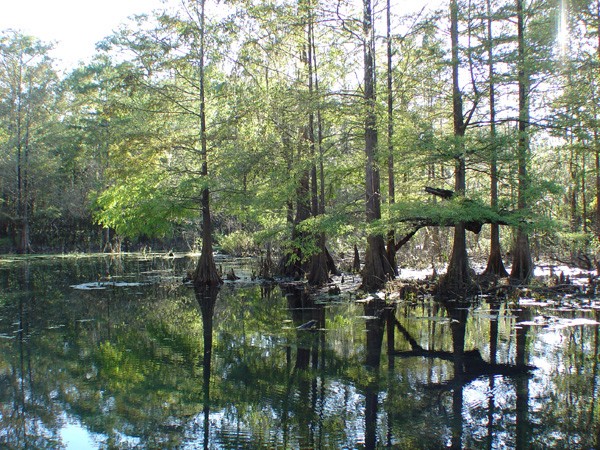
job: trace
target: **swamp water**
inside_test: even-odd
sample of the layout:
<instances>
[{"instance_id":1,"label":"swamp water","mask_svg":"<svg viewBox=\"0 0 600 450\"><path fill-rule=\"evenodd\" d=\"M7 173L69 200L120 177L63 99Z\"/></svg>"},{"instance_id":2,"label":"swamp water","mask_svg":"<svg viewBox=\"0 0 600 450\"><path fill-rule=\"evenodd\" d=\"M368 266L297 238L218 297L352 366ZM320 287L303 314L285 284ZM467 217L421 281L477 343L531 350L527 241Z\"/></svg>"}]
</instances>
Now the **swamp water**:
<instances>
[{"instance_id":1,"label":"swamp water","mask_svg":"<svg viewBox=\"0 0 600 450\"><path fill-rule=\"evenodd\" d=\"M171 448L252 449L374 448L423 449L454 448L600 448L600 413L598 404L600 303L587 299L584 308L571 308L568 297L544 304L532 301L442 305L431 300L384 302L357 296L313 298L299 292L249 283L249 268L241 261L220 261L225 271L233 264L241 280L225 284L218 293L198 293L181 282L184 272L194 265L192 259L126 255L116 258L104 257L17 259L0 258L0 448L21 449Z\"/></svg>"}]
</instances>

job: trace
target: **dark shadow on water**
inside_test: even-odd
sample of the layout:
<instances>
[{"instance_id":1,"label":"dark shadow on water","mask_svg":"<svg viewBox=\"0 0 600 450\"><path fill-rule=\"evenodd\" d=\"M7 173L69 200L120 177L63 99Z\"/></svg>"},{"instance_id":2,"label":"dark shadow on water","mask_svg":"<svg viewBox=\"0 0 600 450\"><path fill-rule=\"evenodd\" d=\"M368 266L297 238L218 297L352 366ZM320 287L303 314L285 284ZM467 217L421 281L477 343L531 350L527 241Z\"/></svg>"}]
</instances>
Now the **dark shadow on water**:
<instances>
[{"instance_id":1,"label":"dark shadow on water","mask_svg":"<svg viewBox=\"0 0 600 450\"><path fill-rule=\"evenodd\" d=\"M389 316L393 314L393 308L384 301L376 298L364 303L364 314L366 318L366 348L365 365L371 373L369 380L365 388L365 449L370 450L374 449L378 447L378 426L380 382L380 367L382 352L383 341L386 325L389 321Z\"/></svg>"},{"instance_id":2,"label":"dark shadow on water","mask_svg":"<svg viewBox=\"0 0 600 450\"><path fill-rule=\"evenodd\" d=\"M203 372L203 414L204 418L203 427L203 449L210 449L210 389L211 369L213 345L213 323L215 307L220 287L205 287L203 288L195 288L195 294L201 314L203 327L203 358L202 362Z\"/></svg>"},{"instance_id":3,"label":"dark shadow on water","mask_svg":"<svg viewBox=\"0 0 600 450\"><path fill-rule=\"evenodd\" d=\"M388 353L390 374L394 371L395 365L394 358L419 358L436 359L451 362L453 369L452 377L446 381L431 383L424 386L428 390L451 393L450 440L445 446L454 449L463 449L467 438L465 434L464 399L464 389L477 378L488 377L491 394L488 398L486 418L488 418L486 443L486 448L492 448L499 443L494 441L494 396L495 376L507 377L513 381L516 393L515 448L528 448L531 432L528 414L529 391L528 384L532 372L535 368L527 363L527 348L526 341L528 326L524 325L516 328L516 363L497 363L498 327L498 317L490 314L489 351L489 362L484 360L479 349L466 349L466 334L470 305L463 302L442 302L438 304L445 310L450 323L452 350L439 350L422 346L400 322L393 311L386 316L371 307L368 311L369 315L375 316L379 314L386 319L368 321L367 332L368 362L371 366L376 367L377 356L374 352L380 345L384 327L387 322ZM394 348L396 330L400 333L412 349L399 351ZM516 312L518 323L527 320L528 310L518 308ZM367 448L375 448L376 443L368 433ZM365 417L376 415L376 408L367 403L373 411L367 411ZM496 303L491 307L497 311L500 305ZM369 333L373 336L369 345Z\"/></svg>"},{"instance_id":4,"label":"dark shadow on water","mask_svg":"<svg viewBox=\"0 0 600 450\"><path fill-rule=\"evenodd\" d=\"M529 416L529 399L530 395L529 386L529 377L523 376L514 378L516 394L516 449L530 448L531 432L531 426ZM530 326L523 324L516 327L516 366L522 368L527 368L527 336ZM517 322L520 323L530 320L531 316L530 310L522 308L516 310L517 318Z\"/></svg>"},{"instance_id":5,"label":"dark shadow on water","mask_svg":"<svg viewBox=\"0 0 600 450\"><path fill-rule=\"evenodd\" d=\"M303 432L297 437L302 448L321 448L321 443L323 424L323 409L326 403L325 378L326 371L325 346L326 341L325 320L325 309L322 304L317 304L313 296L302 288L287 287L282 288L295 331L293 339L286 348L287 370L288 376L284 401L285 406L282 412L284 439L284 444L289 438L289 432L294 426L288 410L290 405L293 401L292 394L296 389L299 401L296 407L296 419L301 430L311 430L307 433ZM295 360L292 354L296 351Z\"/></svg>"},{"instance_id":6,"label":"dark shadow on water","mask_svg":"<svg viewBox=\"0 0 600 450\"><path fill-rule=\"evenodd\" d=\"M296 352L295 370L304 370L310 367L314 369L319 368L319 348L324 344L325 312L323 305L315 303L314 297L304 290L295 288L286 288L284 291L287 302L288 309L291 315L293 325L296 329ZM293 350L288 347L288 351Z\"/></svg>"}]
</instances>

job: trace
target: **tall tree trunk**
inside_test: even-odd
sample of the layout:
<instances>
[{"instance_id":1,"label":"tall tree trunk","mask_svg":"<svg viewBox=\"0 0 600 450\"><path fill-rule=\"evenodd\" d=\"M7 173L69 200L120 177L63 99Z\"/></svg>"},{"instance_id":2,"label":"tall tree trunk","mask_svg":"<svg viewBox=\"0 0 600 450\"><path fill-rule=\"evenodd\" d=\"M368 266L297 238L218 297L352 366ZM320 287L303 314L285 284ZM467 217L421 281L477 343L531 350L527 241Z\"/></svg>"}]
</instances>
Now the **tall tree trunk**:
<instances>
[{"instance_id":1,"label":"tall tree trunk","mask_svg":"<svg viewBox=\"0 0 600 450\"><path fill-rule=\"evenodd\" d=\"M453 120L455 143L455 184L454 189L456 194L464 196L466 187L466 168L464 146L465 122L463 112L462 95L459 84L459 58L458 35L458 7L457 0L452 0L450 5L451 23L452 68L453 88ZM452 251L446 275L442 278L440 286L440 293L454 295L463 295L471 282L469 272L466 244L466 231L464 222L455 225Z\"/></svg>"},{"instance_id":2,"label":"tall tree trunk","mask_svg":"<svg viewBox=\"0 0 600 450\"><path fill-rule=\"evenodd\" d=\"M322 143L322 138L320 106L317 106L317 116L318 138L315 140L315 115L313 111L314 105L313 100L319 96L317 70L316 47L314 39L314 22L312 5L310 0L308 0L308 18L307 31L308 53L309 95L311 100L309 117L310 151L312 161L311 168L311 212L314 217L324 213L324 201ZM317 286L326 284L329 280L328 264L325 233L320 232L314 235L318 251L311 256L310 267L307 281L310 285ZM321 193L319 193L319 182L317 174L317 156L316 151L317 143L319 150L320 177Z\"/></svg>"},{"instance_id":3,"label":"tall tree trunk","mask_svg":"<svg viewBox=\"0 0 600 450\"><path fill-rule=\"evenodd\" d=\"M293 166L294 160L294 151L290 140L283 129L281 138L284 151L284 157L288 173L292 173ZM286 221L288 225L292 225L294 221L294 204L291 194L286 203Z\"/></svg>"},{"instance_id":4,"label":"tall tree trunk","mask_svg":"<svg viewBox=\"0 0 600 450\"><path fill-rule=\"evenodd\" d=\"M305 262L305 256L302 250L302 243L306 238L306 233L302 232L298 229L298 225L310 217L311 213L310 184L310 171L302 169L296 190L296 212L293 219L292 232L292 248L283 255L278 267L277 271L280 275L289 277L300 278L305 275L307 268ZM297 158L298 162L302 160L300 150ZM304 139L308 139L306 135Z\"/></svg>"},{"instance_id":5,"label":"tall tree trunk","mask_svg":"<svg viewBox=\"0 0 600 450\"><path fill-rule=\"evenodd\" d=\"M292 233L292 248L283 257L279 265L278 272L282 275L291 277L300 278L308 273L308 283L319 286L327 281L327 266L323 251L309 256L304 253L302 248L304 243L314 241L319 249L322 241L319 235L311 231L306 232L298 230L298 225L312 216L318 215L319 209L319 202L315 147L315 122L313 102L314 95L313 58L314 46L312 42L313 37L312 8L311 1L298 1L298 14L304 14L305 21L303 22L306 39L306 53L301 54L301 60L307 67L307 83L309 98L307 121L303 135L303 143L308 145L300 145L297 157L298 162L304 161L307 157L311 158L309 167L302 170L296 192L296 214L293 222Z\"/></svg>"},{"instance_id":6,"label":"tall tree trunk","mask_svg":"<svg viewBox=\"0 0 600 450\"><path fill-rule=\"evenodd\" d=\"M380 179L379 171L377 167L377 129L375 109L375 69L373 27L371 0L363 0L364 76L365 131L365 147L366 165L365 170L366 220L369 224L381 218ZM394 271L387 259L384 239L381 234L370 233L367 238L362 288L368 291L376 290L383 287L388 277L394 277Z\"/></svg>"},{"instance_id":7,"label":"tall tree trunk","mask_svg":"<svg viewBox=\"0 0 600 450\"><path fill-rule=\"evenodd\" d=\"M311 264L309 273L307 279L308 283L313 286L321 286L325 284L329 281L329 271L327 255L325 245L325 240L326 238L324 233L319 233L317 236L317 244L319 251L311 257Z\"/></svg>"},{"instance_id":8,"label":"tall tree trunk","mask_svg":"<svg viewBox=\"0 0 600 450\"><path fill-rule=\"evenodd\" d=\"M526 65L525 56L524 17L523 0L516 0L517 10L518 42L518 63L519 107L519 119L518 128L519 134L517 154L518 166L518 209L523 212L527 207L526 193L529 186L529 180L527 170L527 163L529 151L529 138L528 134L529 118L529 78ZM531 256L527 231L519 225L513 252L513 262L510 276L513 281L518 283L528 281L533 271L533 262Z\"/></svg>"},{"instance_id":9,"label":"tall tree trunk","mask_svg":"<svg viewBox=\"0 0 600 450\"><path fill-rule=\"evenodd\" d=\"M27 253L29 235L28 220L27 177L27 163L28 157L27 146L24 137L26 125L24 118L25 113L24 108L24 99L22 73L22 59L19 65L16 83L16 89L15 134L17 163L16 167L17 177L16 231L17 252L22 254Z\"/></svg>"},{"instance_id":10,"label":"tall tree trunk","mask_svg":"<svg viewBox=\"0 0 600 450\"><path fill-rule=\"evenodd\" d=\"M594 128L595 157L596 187L596 215L595 226L596 238L600 241L600 132L598 122L599 116L597 104L600 96L598 84L596 81L595 93L596 99L592 102L595 127ZM598 70L599 72L597 76L600 77L600 19L598 19L597 24L597 56ZM600 0L597 0L597 17L600 17Z\"/></svg>"},{"instance_id":11,"label":"tall tree trunk","mask_svg":"<svg viewBox=\"0 0 600 450\"><path fill-rule=\"evenodd\" d=\"M312 7L311 0L307 0L307 26L306 30L307 42L307 59L306 61L308 72L309 109L308 114L308 129L309 151L311 162L310 176L311 180L311 215L316 217L319 213L319 202L316 157L315 130L315 117L314 108L315 93L314 82L313 53L315 49L313 41L313 26Z\"/></svg>"},{"instance_id":12,"label":"tall tree trunk","mask_svg":"<svg viewBox=\"0 0 600 450\"><path fill-rule=\"evenodd\" d=\"M597 240L600 240L600 137L597 127L594 131L595 150L594 154L595 168L595 173L596 203L595 232ZM596 121L598 116L595 113Z\"/></svg>"},{"instance_id":13,"label":"tall tree trunk","mask_svg":"<svg viewBox=\"0 0 600 450\"><path fill-rule=\"evenodd\" d=\"M568 136L565 136L569 142L569 175L571 179L568 190L569 202L568 200L569 205L570 223L571 232L575 232L579 231L580 219L578 215L579 180L579 169L577 163L577 157L573 140L573 131L569 132L569 127L567 127Z\"/></svg>"},{"instance_id":14,"label":"tall tree trunk","mask_svg":"<svg viewBox=\"0 0 600 450\"><path fill-rule=\"evenodd\" d=\"M212 223L210 211L210 194L208 186L202 189L201 198L202 222L202 244L201 255L198 262L194 276L194 285L198 288L205 286L219 286L222 282L216 267L213 256L212 229ZM200 111L201 171L201 176L206 178L208 175L208 162L206 128L205 80L205 0L199 0L200 8L198 12L198 16L200 23L200 55L199 59Z\"/></svg>"},{"instance_id":15,"label":"tall tree trunk","mask_svg":"<svg viewBox=\"0 0 600 450\"><path fill-rule=\"evenodd\" d=\"M486 0L487 17L488 61L489 90L490 116L490 137L492 142L492 146L490 162L490 204L493 209L497 209L498 205L498 164L497 160L498 156L497 148L496 121L495 83L492 22L491 0ZM502 251L501 253L499 223L491 224L490 247L490 251L486 268L483 274L501 277L507 277L508 273L505 268L502 258Z\"/></svg>"},{"instance_id":16,"label":"tall tree trunk","mask_svg":"<svg viewBox=\"0 0 600 450\"><path fill-rule=\"evenodd\" d=\"M28 175L27 171L28 161L28 149L26 144L19 143L18 148L18 153L19 157L18 164L18 189L17 212L17 252L21 254L27 254L30 247L29 240L29 214Z\"/></svg>"},{"instance_id":17,"label":"tall tree trunk","mask_svg":"<svg viewBox=\"0 0 600 450\"><path fill-rule=\"evenodd\" d=\"M582 164L581 173L581 184L582 206L582 210L581 219L584 233L588 233L587 222L588 213L587 208L587 189L586 176L587 168L586 157L586 153L582 151L581 158L581 166Z\"/></svg>"},{"instance_id":18,"label":"tall tree trunk","mask_svg":"<svg viewBox=\"0 0 600 450\"><path fill-rule=\"evenodd\" d=\"M395 186L394 163L394 153L393 136L394 132L393 121L393 85L392 62L391 14L391 9L390 0L387 0L386 9L386 14L387 30L386 34L387 46L387 93L388 147L388 157L387 161L388 165L388 204L392 206L395 202ZM398 275L398 267L396 255L395 234L395 230L390 227L387 236L387 246L386 253L388 261L396 275Z\"/></svg>"}]
</instances>

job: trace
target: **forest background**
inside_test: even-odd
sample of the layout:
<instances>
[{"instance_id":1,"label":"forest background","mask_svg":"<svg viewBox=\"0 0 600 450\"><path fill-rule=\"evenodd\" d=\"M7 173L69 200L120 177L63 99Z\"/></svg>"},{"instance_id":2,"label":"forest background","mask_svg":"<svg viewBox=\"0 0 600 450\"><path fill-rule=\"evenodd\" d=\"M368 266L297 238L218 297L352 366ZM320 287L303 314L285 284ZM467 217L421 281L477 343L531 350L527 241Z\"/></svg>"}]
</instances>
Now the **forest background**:
<instances>
[{"instance_id":1,"label":"forest background","mask_svg":"<svg viewBox=\"0 0 600 450\"><path fill-rule=\"evenodd\" d=\"M594 268L600 232L600 0L525 1L453 0L410 14L394 9L389 1L314 0L197 2L181 2L133 19L99 43L96 56L64 75L50 56L52 45L12 29L0 35L0 252L83 252L151 249L197 251L206 246L207 235L220 250L236 255L278 255L283 262L279 270L290 275L306 274L315 285L327 279L327 256L347 262L354 249L361 251L365 287L377 287L398 272L398 265L447 267L448 278L459 285L469 277L469 256L480 260L490 274L504 275L506 262L515 280L527 280L536 260L548 258Z\"/></svg>"}]
</instances>

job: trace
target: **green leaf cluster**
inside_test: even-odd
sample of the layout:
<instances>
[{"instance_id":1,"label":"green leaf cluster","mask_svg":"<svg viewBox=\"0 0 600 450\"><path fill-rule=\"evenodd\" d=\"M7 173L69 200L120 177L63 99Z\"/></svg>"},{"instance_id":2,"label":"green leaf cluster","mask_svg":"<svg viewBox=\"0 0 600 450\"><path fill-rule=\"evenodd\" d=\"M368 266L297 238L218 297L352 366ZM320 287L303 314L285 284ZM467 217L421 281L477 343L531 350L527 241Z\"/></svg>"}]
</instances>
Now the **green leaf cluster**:
<instances>
[{"instance_id":1,"label":"green leaf cluster","mask_svg":"<svg viewBox=\"0 0 600 450\"><path fill-rule=\"evenodd\" d=\"M170 191L164 187L165 175L154 172L149 174L142 173L137 176L131 176L123 183L112 186L99 194L95 200L97 211L95 217L99 224L115 229L120 235L132 237L143 235L150 237L165 237L171 234L175 225L192 216L192 212L170 195Z\"/></svg>"}]
</instances>

